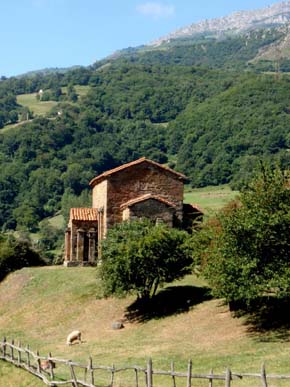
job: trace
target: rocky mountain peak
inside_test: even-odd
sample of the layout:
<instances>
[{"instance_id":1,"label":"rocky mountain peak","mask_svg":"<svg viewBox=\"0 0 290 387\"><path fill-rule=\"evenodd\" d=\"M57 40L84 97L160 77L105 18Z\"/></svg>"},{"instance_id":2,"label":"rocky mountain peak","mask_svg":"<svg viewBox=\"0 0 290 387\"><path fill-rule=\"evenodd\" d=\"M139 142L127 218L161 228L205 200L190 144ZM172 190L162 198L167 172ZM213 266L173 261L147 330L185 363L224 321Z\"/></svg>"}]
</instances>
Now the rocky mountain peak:
<instances>
[{"instance_id":1,"label":"rocky mountain peak","mask_svg":"<svg viewBox=\"0 0 290 387\"><path fill-rule=\"evenodd\" d=\"M250 30L272 26L282 26L290 22L290 1L283 1L272 5L262 9L247 11L237 11L225 17L201 21L179 29L151 43L150 45L156 46L174 39L184 38L206 33L209 33L213 35L220 36L227 33L241 33Z\"/></svg>"}]
</instances>

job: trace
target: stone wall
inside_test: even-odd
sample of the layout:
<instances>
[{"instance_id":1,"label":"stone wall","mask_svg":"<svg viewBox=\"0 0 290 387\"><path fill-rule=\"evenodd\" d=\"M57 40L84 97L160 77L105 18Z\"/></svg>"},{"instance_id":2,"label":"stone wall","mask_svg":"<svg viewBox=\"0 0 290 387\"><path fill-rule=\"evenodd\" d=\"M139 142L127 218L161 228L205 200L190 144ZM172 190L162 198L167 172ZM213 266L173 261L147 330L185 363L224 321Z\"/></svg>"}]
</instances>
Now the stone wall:
<instances>
[{"instance_id":1,"label":"stone wall","mask_svg":"<svg viewBox=\"0 0 290 387\"><path fill-rule=\"evenodd\" d=\"M136 220L142 218L146 213L146 218L150 219L155 223L162 222L171 227L173 226L173 219L174 209L163 203L155 199L150 199L143 201L130 206L129 211L129 220Z\"/></svg>"},{"instance_id":2,"label":"stone wall","mask_svg":"<svg viewBox=\"0 0 290 387\"><path fill-rule=\"evenodd\" d=\"M145 162L123 170L113 174L108 178L107 203L108 203L105 215L107 218L107 227L111 227L116 223L122 222L123 218L123 212L120 208L120 206L128 201L146 194L158 195L174 204L176 209L176 221L182 225L183 211L183 180L170 172L153 165Z\"/></svg>"},{"instance_id":3,"label":"stone wall","mask_svg":"<svg viewBox=\"0 0 290 387\"><path fill-rule=\"evenodd\" d=\"M107 215L107 207L108 203L107 192L107 187L108 183L106 179L93 188L92 197L92 207L95 208L99 209L103 209L102 218L101 216L100 221L102 221L100 228L101 229L103 234L106 235L107 229L107 221L106 223Z\"/></svg>"}]
</instances>

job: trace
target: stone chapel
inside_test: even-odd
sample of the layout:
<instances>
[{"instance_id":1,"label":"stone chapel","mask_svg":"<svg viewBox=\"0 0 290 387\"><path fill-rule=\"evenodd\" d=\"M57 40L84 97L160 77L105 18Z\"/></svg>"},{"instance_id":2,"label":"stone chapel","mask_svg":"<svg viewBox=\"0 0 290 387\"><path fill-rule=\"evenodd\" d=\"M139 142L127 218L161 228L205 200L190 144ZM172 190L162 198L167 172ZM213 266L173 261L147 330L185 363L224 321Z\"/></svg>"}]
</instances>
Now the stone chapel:
<instances>
[{"instance_id":1,"label":"stone chapel","mask_svg":"<svg viewBox=\"0 0 290 387\"><path fill-rule=\"evenodd\" d=\"M186 176L158 163L144 157L105 172L91 180L89 184L92 189L92 208L71 208L69 221L65 236L65 253L64 266L95 265L100 254L100 241L105 238L108 230L117 223L145 217L151 219L154 223L162 222L171 227L191 228L194 219L203 215L201 211L197 206L183 204L184 184L187 180Z\"/></svg>"}]
</instances>

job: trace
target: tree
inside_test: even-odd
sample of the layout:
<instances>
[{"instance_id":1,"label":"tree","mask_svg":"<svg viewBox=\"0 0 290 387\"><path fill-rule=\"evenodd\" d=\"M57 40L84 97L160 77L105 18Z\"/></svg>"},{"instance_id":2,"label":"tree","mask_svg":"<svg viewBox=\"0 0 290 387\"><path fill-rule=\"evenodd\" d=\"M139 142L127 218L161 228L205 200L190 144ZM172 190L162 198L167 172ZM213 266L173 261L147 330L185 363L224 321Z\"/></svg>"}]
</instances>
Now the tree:
<instances>
[{"instance_id":1,"label":"tree","mask_svg":"<svg viewBox=\"0 0 290 387\"><path fill-rule=\"evenodd\" d=\"M22 109L21 107L20 116L20 121L25 121L31 119L33 115L32 114L28 107L23 107Z\"/></svg>"},{"instance_id":2,"label":"tree","mask_svg":"<svg viewBox=\"0 0 290 387\"><path fill-rule=\"evenodd\" d=\"M67 188L64 193L61 200L61 212L64 218L64 222L66 225L69 219L70 209L74 207L90 207L92 206L91 201L91 192L87 190L83 190L79 196L76 196L70 188Z\"/></svg>"},{"instance_id":3,"label":"tree","mask_svg":"<svg viewBox=\"0 0 290 387\"><path fill-rule=\"evenodd\" d=\"M58 244L63 241L63 227L60 229L52 226L49 221L46 219L39 223L39 233L38 248L42 250L43 251L47 251L56 249Z\"/></svg>"},{"instance_id":4,"label":"tree","mask_svg":"<svg viewBox=\"0 0 290 387\"><path fill-rule=\"evenodd\" d=\"M73 102L77 102L78 98L78 96L76 92L75 87L74 88L73 84L69 84L67 88L67 98L68 100Z\"/></svg>"},{"instance_id":5,"label":"tree","mask_svg":"<svg viewBox=\"0 0 290 387\"><path fill-rule=\"evenodd\" d=\"M62 91L61 86L60 88L57 84L56 86L53 86L50 91L51 95L51 99L57 101L59 101L60 100L62 95Z\"/></svg>"},{"instance_id":6,"label":"tree","mask_svg":"<svg viewBox=\"0 0 290 387\"><path fill-rule=\"evenodd\" d=\"M38 224L40 220L39 216L37 213L37 208L29 203L27 202L22 202L18 207L13 210L13 215L17 223L17 229L20 230L28 230L31 232L35 232L38 228Z\"/></svg>"},{"instance_id":7,"label":"tree","mask_svg":"<svg viewBox=\"0 0 290 387\"><path fill-rule=\"evenodd\" d=\"M205 274L216 295L224 298L232 304L244 304L248 305L265 296L290 297L290 269L289 265L290 257L290 196L289 183L281 170L277 169L273 171L264 170L258 178L252 181L248 188L241 194L240 203L230 207L219 216L219 225L216 229L215 237L210 239L210 249L207 250Z\"/></svg>"},{"instance_id":8,"label":"tree","mask_svg":"<svg viewBox=\"0 0 290 387\"><path fill-rule=\"evenodd\" d=\"M0 281L8 274L13 271L20 269L23 267L45 265L45 263L40 256L39 253L33 250L28 240L24 240L16 239L11 235L7 236L0 234Z\"/></svg>"},{"instance_id":9,"label":"tree","mask_svg":"<svg viewBox=\"0 0 290 387\"><path fill-rule=\"evenodd\" d=\"M167 228L166 226L161 224L156 226L146 220L129 222L119 224L109 231L107 237L102 244L102 262L100 273L104 288L105 295L114 295L123 296L129 293L137 294L138 298L143 300L148 299L156 293L158 286L162 286L166 282L171 282L182 277L190 272L189 268L192 262L190 251L187 247L188 233L179 230Z\"/></svg>"}]
</instances>

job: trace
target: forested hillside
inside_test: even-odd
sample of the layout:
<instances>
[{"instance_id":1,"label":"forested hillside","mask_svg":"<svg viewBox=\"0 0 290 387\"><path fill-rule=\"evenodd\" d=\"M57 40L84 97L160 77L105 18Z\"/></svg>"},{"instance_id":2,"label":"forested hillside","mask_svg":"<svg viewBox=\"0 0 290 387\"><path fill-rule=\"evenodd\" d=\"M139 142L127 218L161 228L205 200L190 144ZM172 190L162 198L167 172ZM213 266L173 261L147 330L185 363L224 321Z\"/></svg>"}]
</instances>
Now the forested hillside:
<instances>
[{"instance_id":1,"label":"forested hillside","mask_svg":"<svg viewBox=\"0 0 290 387\"><path fill-rule=\"evenodd\" d=\"M145 46L135 49L128 49L116 54L118 60L129 61L134 63L149 64L154 64L159 63L163 65L168 65L205 66L209 68L217 68L241 70L246 68L253 69L262 67L270 69L275 67L270 60L256 61L254 60L261 50L276 44L287 35L286 30L279 28L275 29L255 30L239 35L230 35L217 38L209 33L205 33L189 37L180 38L163 42L161 46L149 48ZM95 67L98 67L100 63L96 62ZM285 51L285 59L287 55Z\"/></svg>"},{"instance_id":2,"label":"forested hillside","mask_svg":"<svg viewBox=\"0 0 290 387\"><path fill-rule=\"evenodd\" d=\"M61 210L65 215L70 206L89 205L88 181L98 173L142 156L167 164L190 176L191 186L227 183L240 187L262 159L289 168L290 122L290 76L286 73L264 73L259 70L265 63L249 64L261 47L279 38L278 31L268 31L227 38L222 40L202 38L198 41L187 40L156 49L129 50L85 68L78 68L62 72L38 73L17 78L0 79L0 126L18 122L18 126L0 131L0 225L3 230L18 228L36 230L40 220ZM50 100L56 101L56 106L44 117L39 117L28 107L17 104L16 95L33 92L40 102ZM87 85L87 93L81 97L76 94L77 85Z\"/></svg>"},{"instance_id":3,"label":"forested hillside","mask_svg":"<svg viewBox=\"0 0 290 387\"><path fill-rule=\"evenodd\" d=\"M191 102L184 111L168 128L171 135L171 150L177 152L177 167L188 174L194 186L224 183L244 183L261 159L275 162L285 168L289 168L290 157L289 153L290 139L290 96L289 92L290 78L284 77L278 80L265 75L248 75L240 78L240 82L231 86L226 90L198 105ZM177 130L184 135L179 145L176 136Z\"/></svg>"}]
</instances>

